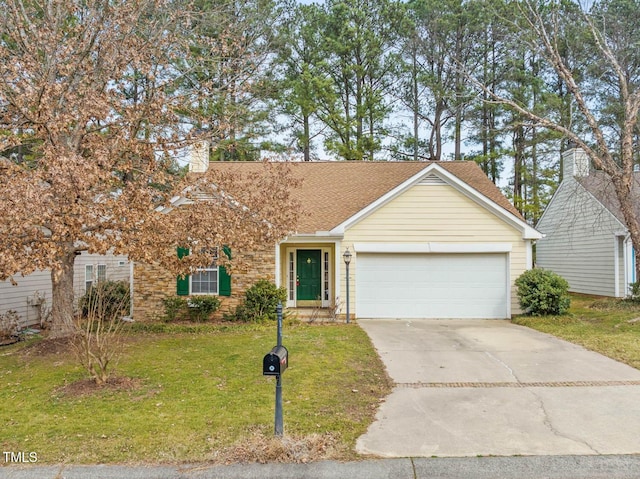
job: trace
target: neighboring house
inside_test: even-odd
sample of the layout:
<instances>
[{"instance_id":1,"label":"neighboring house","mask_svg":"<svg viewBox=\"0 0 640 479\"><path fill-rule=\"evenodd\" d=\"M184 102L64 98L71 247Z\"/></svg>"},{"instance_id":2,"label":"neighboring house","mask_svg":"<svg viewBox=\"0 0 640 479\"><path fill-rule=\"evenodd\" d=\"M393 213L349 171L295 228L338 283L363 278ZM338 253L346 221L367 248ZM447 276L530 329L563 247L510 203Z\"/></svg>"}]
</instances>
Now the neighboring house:
<instances>
[{"instance_id":1,"label":"neighboring house","mask_svg":"<svg viewBox=\"0 0 640 479\"><path fill-rule=\"evenodd\" d=\"M569 281L570 291L581 293L624 298L629 292L629 284L636 281L633 247L610 179L604 172L592 170L588 157L583 150L575 148L563 153L563 180L538 223L536 228L545 236L536 244L536 266L554 271ZM640 214L640 173L635 173L634 202Z\"/></svg>"},{"instance_id":2,"label":"neighboring house","mask_svg":"<svg viewBox=\"0 0 640 479\"><path fill-rule=\"evenodd\" d=\"M39 326L47 312L51 307L51 272L47 271L37 271L24 277L17 274L14 278L18 285L13 285L9 280L0 282L0 314L5 314L9 311L14 311L19 315L19 328ZM79 299L93 283L104 280L123 280L129 282L131 273L130 266L126 256L89 254L84 252L77 256L74 265L74 280L75 300Z\"/></svg>"},{"instance_id":3,"label":"neighboring house","mask_svg":"<svg viewBox=\"0 0 640 479\"><path fill-rule=\"evenodd\" d=\"M287 308L334 307L344 316L346 309L346 270L343 256L347 248L353 254L349 272L350 314L358 318L507 318L519 311L513 281L532 264L532 242L542 237L522 217L474 162L348 162L299 162L291 165L293 175L303 181L292 193L305 208L295 233L277 245L266 245L262 251L232 253L250 255L253 267L248 271L228 276L214 265L208 271L180 280L154 266L134 264L133 313L135 320L148 320L163 315L162 299L176 294L194 294L205 285L211 293L220 295L224 309L230 309L242 299L245 290L259 279L268 278L287 289ZM234 163L214 162L209 167L231 172L261 171L262 164L248 162Z\"/></svg>"}]
</instances>

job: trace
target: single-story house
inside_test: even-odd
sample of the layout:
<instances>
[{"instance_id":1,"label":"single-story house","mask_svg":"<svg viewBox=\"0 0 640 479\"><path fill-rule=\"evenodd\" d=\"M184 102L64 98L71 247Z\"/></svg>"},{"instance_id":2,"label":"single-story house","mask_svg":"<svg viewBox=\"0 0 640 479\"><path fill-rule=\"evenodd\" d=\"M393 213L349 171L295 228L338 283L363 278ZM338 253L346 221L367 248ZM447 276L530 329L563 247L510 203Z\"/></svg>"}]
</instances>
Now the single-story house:
<instances>
[{"instance_id":1,"label":"single-story house","mask_svg":"<svg viewBox=\"0 0 640 479\"><path fill-rule=\"evenodd\" d=\"M13 310L18 316L20 329L28 327L39 326L46 312L50 311L52 294L51 273L48 269L34 272L25 276L16 275L14 279L17 284L13 284L8 280L0 281L0 315L4 315ZM131 266L126 256L109 254L105 255L93 254L83 252L75 258L74 267L74 296L76 301L82 296L93 283L105 280L123 281L130 282Z\"/></svg>"},{"instance_id":2,"label":"single-story house","mask_svg":"<svg viewBox=\"0 0 640 479\"><path fill-rule=\"evenodd\" d=\"M268 278L287 290L287 308L319 307L335 308L344 316L348 300L351 318L507 318L520 311L515 295L514 280L532 265L532 243L542 235L530 226L474 162L455 161L451 162L307 162L291 164L293 175L303 181L292 193L305 208L294 233L276 245L265 245L264 251L242 252L252 256L253 269L230 277L220 268L207 271L208 277L213 279L225 310L233 307L243 296L245 290L259 279ZM163 297L178 294L196 294L202 280L184 282L153 266L134 264L133 315L135 320L151 319L163 313ZM261 168L262 164L247 162L214 162L209 167L231 172L247 172ZM348 280L343 256L347 250L352 254Z\"/></svg>"},{"instance_id":3,"label":"single-story house","mask_svg":"<svg viewBox=\"0 0 640 479\"><path fill-rule=\"evenodd\" d=\"M563 180L545 210L536 227L545 236L536 244L536 265L553 271L565 278L574 292L614 297L626 297L629 292L629 284L636 281L634 250L611 180L604 172L594 170L587 155L582 149L573 148L563 153ZM635 172L635 187L632 191L637 214L640 218L640 172Z\"/></svg>"}]
</instances>

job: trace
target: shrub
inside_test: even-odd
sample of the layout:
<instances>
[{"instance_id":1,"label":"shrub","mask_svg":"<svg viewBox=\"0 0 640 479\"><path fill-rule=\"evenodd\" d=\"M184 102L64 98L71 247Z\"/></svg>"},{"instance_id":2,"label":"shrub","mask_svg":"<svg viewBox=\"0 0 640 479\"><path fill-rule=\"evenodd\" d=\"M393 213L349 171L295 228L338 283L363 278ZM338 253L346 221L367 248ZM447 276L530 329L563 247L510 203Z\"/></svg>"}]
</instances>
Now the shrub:
<instances>
[{"instance_id":1,"label":"shrub","mask_svg":"<svg viewBox=\"0 0 640 479\"><path fill-rule=\"evenodd\" d=\"M256 322L268 319L276 320L276 307L278 303L286 301L286 288L282 287L278 288L275 284L267 280L260 280L246 291L244 301L235 308L234 312L224 315L223 319L229 321Z\"/></svg>"},{"instance_id":2,"label":"shrub","mask_svg":"<svg viewBox=\"0 0 640 479\"><path fill-rule=\"evenodd\" d=\"M279 302L286 302L286 289L283 287L279 288L273 283L267 280L262 279L246 291L245 296L245 306L251 314L255 315L259 319L263 318L276 319L276 308Z\"/></svg>"},{"instance_id":3,"label":"shrub","mask_svg":"<svg viewBox=\"0 0 640 479\"><path fill-rule=\"evenodd\" d=\"M75 318L75 333L72 339L71 345L80 363L88 372L96 384L103 384L108 381L111 371L111 364L117 360L122 351L122 329L125 324L122 320L122 316L128 313L130 301L128 284L121 282L102 282L91 288L81 300L80 305L82 314Z\"/></svg>"},{"instance_id":4,"label":"shrub","mask_svg":"<svg viewBox=\"0 0 640 479\"><path fill-rule=\"evenodd\" d=\"M177 319L184 319L182 315L186 315L187 307L187 300L180 296L169 296L162 299L162 303L163 302L165 314L164 315L164 320L167 322L171 322Z\"/></svg>"},{"instance_id":5,"label":"shrub","mask_svg":"<svg viewBox=\"0 0 640 479\"><path fill-rule=\"evenodd\" d=\"M19 326L19 316L15 310L9 310L4 313L0 315L0 340L4 340L17 337Z\"/></svg>"},{"instance_id":6,"label":"shrub","mask_svg":"<svg viewBox=\"0 0 640 479\"><path fill-rule=\"evenodd\" d=\"M164 317L165 322L171 322L177 320L189 320L202 322L210 319L212 314L219 309L220 301L218 297L214 296L206 296L194 296L186 298L179 296L170 296L166 297L162 300L165 312Z\"/></svg>"},{"instance_id":7,"label":"shrub","mask_svg":"<svg viewBox=\"0 0 640 479\"><path fill-rule=\"evenodd\" d=\"M630 283L629 288L630 286L630 294L629 298L631 301L640 303L640 281L637 281L633 283Z\"/></svg>"},{"instance_id":8,"label":"shrub","mask_svg":"<svg viewBox=\"0 0 640 479\"><path fill-rule=\"evenodd\" d=\"M552 271L541 269L531 269L523 273L515 282L520 305L526 314L536 316L565 314L568 310L570 305L570 298L568 294L568 284L566 280Z\"/></svg>"},{"instance_id":9,"label":"shrub","mask_svg":"<svg viewBox=\"0 0 640 479\"><path fill-rule=\"evenodd\" d=\"M204 321L209 320L211 316L220 306L220 301L218 297L214 296L193 296L186 301L189 313L189 319L197 321Z\"/></svg>"},{"instance_id":10,"label":"shrub","mask_svg":"<svg viewBox=\"0 0 640 479\"><path fill-rule=\"evenodd\" d=\"M86 317L92 311L96 314L106 317L126 316L130 310L130 291L129 284L124 281L102 281L93 285L79 301L79 308L83 317Z\"/></svg>"}]
</instances>

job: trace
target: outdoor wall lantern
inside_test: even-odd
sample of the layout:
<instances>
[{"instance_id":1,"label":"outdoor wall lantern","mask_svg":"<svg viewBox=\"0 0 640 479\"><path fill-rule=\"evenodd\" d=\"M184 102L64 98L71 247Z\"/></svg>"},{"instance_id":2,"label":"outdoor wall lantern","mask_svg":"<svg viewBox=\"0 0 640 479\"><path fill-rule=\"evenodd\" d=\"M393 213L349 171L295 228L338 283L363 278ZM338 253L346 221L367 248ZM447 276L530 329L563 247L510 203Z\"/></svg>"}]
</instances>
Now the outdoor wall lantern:
<instances>
[{"instance_id":1,"label":"outdoor wall lantern","mask_svg":"<svg viewBox=\"0 0 640 479\"><path fill-rule=\"evenodd\" d=\"M352 254L347 247L346 251L343 255L343 259L346 266L346 323L350 323L350 305L349 282L349 266L352 258Z\"/></svg>"}]
</instances>

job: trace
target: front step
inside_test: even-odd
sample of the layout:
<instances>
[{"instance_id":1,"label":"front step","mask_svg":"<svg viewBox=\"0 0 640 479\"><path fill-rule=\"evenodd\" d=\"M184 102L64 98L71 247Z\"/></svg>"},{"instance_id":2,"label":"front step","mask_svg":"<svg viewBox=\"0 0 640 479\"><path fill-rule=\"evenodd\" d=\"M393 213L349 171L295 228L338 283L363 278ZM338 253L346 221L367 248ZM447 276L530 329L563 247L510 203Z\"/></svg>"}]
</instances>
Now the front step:
<instances>
[{"instance_id":1,"label":"front step","mask_svg":"<svg viewBox=\"0 0 640 479\"><path fill-rule=\"evenodd\" d=\"M331 308L288 308L286 312L289 317L308 322L322 322L335 321L336 319Z\"/></svg>"}]
</instances>

